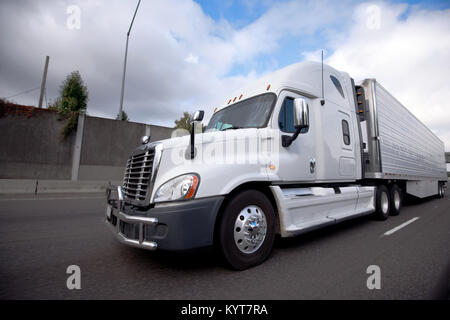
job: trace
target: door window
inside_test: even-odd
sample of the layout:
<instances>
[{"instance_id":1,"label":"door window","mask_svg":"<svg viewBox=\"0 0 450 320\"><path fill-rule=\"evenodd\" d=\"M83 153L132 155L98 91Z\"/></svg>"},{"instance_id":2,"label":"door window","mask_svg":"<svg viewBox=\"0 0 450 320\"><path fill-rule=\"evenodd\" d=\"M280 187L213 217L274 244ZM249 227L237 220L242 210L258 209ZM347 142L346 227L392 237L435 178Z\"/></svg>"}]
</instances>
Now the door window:
<instances>
[{"instance_id":1,"label":"door window","mask_svg":"<svg viewBox=\"0 0 450 320\"><path fill-rule=\"evenodd\" d=\"M293 133L297 130L295 130L294 121L294 99L292 98L286 98L284 101L280 111L279 118L279 127L281 131L289 133Z\"/></svg>"},{"instance_id":2,"label":"door window","mask_svg":"<svg viewBox=\"0 0 450 320\"><path fill-rule=\"evenodd\" d=\"M343 136L343 140L345 145L350 145L350 134L349 125L347 121L346 120L342 120L342 126Z\"/></svg>"},{"instance_id":3,"label":"door window","mask_svg":"<svg viewBox=\"0 0 450 320\"><path fill-rule=\"evenodd\" d=\"M336 89L340 94L342 97L343 98L345 99L344 92L342 86L340 82L335 76L331 75L330 74L330 78L334 85Z\"/></svg>"}]
</instances>

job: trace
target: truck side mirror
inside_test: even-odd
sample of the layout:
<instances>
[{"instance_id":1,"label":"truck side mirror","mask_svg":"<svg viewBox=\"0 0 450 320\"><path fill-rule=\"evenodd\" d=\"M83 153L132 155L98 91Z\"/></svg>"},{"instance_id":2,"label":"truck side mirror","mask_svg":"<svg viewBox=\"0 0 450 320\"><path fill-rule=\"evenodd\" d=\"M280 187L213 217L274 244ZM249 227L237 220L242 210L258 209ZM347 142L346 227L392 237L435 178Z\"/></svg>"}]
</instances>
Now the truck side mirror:
<instances>
[{"instance_id":1,"label":"truck side mirror","mask_svg":"<svg viewBox=\"0 0 450 320\"><path fill-rule=\"evenodd\" d=\"M142 144L146 144L150 142L150 135L144 135L146 136L142 136L141 141Z\"/></svg>"},{"instance_id":2,"label":"truck side mirror","mask_svg":"<svg viewBox=\"0 0 450 320\"><path fill-rule=\"evenodd\" d=\"M202 121L204 116L204 112L203 110L199 110L195 112L195 113L192 120L190 138L190 158L193 159L194 159L195 155L195 122L200 121Z\"/></svg>"},{"instance_id":3,"label":"truck side mirror","mask_svg":"<svg viewBox=\"0 0 450 320\"><path fill-rule=\"evenodd\" d=\"M309 108L307 103L304 98L296 98L294 101L294 125L296 130L293 136L283 135L282 138L282 147L289 147L292 143L298 136L301 133L306 133L309 128Z\"/></svg>"},{"instance_id":4,"label":"truck side mirror","mask_svg":"<svg viewBox=\"0 0 450 320\"><path fill-rule=\"evenodd\" d=\"M204 116L204 112L203 110L200 110L196 111L193 117L193 121L202 121Z\"/></svg>"}]
</instances>

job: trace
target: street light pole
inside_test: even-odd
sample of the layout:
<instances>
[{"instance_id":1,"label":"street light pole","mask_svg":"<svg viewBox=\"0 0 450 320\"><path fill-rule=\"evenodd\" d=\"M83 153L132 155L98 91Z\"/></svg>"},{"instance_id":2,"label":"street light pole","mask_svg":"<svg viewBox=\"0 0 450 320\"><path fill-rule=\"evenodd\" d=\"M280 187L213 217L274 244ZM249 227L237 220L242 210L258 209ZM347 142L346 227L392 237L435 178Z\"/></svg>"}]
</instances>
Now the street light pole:
<instances>
[{"instance_id":1,"label":"street light pole","mask_svg":"<svg viewBox=\"0 0 450 320\"><path fill-rule=\"evenodd\" d=\"M139 0L136 9L127 34L126 46L124 62L123 70L122 83L121 91L120 104L118 117L120 121L122 118L123 103L124 93L125 82L126 68L127 60L128 46L129 38L132 27L138 10L141 0Z\"/></svg>"},{"instance_id":2,"label":"street light pole","mask_svg":"<svg viewBox=\"0 0 450 320\"><path fill-rule=\"evenodd\" d=\"M41 87L40 95L38 107L41 108L42 108L43 101L45 92L46 84L47 73L48 69L49 61L49 56L46 56L44 71L42 80Z\"/></svg>"}]
</instances>

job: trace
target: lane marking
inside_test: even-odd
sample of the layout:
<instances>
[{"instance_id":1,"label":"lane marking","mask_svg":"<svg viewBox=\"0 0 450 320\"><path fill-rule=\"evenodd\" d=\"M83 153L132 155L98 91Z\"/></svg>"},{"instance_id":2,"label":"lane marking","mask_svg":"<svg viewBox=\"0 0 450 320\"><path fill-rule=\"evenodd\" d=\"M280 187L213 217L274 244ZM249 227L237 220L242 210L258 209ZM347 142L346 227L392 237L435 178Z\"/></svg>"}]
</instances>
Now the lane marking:
<instances>
[{"instance_id":1,"label":"lane marking","mask_svg":"<svg viewBox=\"0 0 450 320\"><path fill-rule=\"evenodd\" d=\"M401 229L410 224L419 219L419 217L416 217L412 219L407 221L404 223L384 233L384 235L390 235Z\"/></svg>"},{"instance_id":2,"label":"lane marking","mask_svg":"<svg viewBox=\"0 0 450 320\"><path fill-rule=\"evenodd\" d=\"M6 198L2 199L0 197L0 201L24 201L43 200L71 200L90 199L97 199L106 198L106 196L98 196L96 197L63 197L57 198L59 197L53 198L22 198L24 199L16 198L9 198L11 199Z\"/></svg>"}]
</instances>

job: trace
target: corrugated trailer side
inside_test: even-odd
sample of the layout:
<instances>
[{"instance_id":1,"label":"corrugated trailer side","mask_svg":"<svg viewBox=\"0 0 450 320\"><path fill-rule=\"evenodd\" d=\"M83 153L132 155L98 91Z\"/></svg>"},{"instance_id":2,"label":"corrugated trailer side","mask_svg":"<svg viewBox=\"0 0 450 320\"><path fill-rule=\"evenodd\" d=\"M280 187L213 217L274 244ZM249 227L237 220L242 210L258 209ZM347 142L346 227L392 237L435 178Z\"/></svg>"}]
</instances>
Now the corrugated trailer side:
<instances>
[{"instance_id":1,"label":"corrugated trailer side","mask_svg":"<svg viewBox=\"0 0 450 320\"><path fill-rule=\"evenodd\" d=\"M413 181L432 181L430 188L434 188L435 183L437 193L437 181L447 181L444 143L428 128L374 79L365 79L361 85L364 89L368 109L367 129L368 133L370 160L380 163L367 166L366 177L377 179L395 179ZM408 183L409 188L413 191L414 184Z\"/></svg>"}]
</instances>

